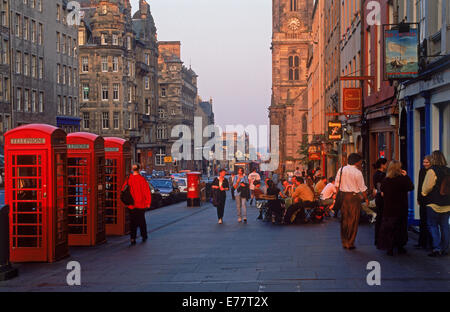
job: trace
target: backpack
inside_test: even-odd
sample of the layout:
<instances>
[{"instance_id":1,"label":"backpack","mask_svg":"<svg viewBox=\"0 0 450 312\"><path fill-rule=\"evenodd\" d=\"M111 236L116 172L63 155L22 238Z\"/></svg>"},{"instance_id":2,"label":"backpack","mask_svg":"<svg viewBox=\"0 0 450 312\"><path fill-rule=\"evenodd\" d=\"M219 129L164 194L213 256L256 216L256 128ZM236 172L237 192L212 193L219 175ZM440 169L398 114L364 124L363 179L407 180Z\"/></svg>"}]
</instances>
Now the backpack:
<instances>
[{"instance_id":1,"label":"backpack","mask_svg":"<svg viewBox=\"0 0 450 312\"><path fill-rule=\"evenodd\" d=\"M131 189L128 183L129 176L128 176L126 184L122 191L121 190L120 198L122 202L122 203L128 206L134 205L134 200L131 193Z\"/></svg>"},{"instance_id":2,"label":"backpack","mask_svg":"<svg viewBox=\"0 0 450 312\"><path fill-rule=\"evenodd\" d=\"M444 174L440 187L440 195L445 196L450 196L450 168L446 168L444 172Z\"/></svg>"}]
</instances>

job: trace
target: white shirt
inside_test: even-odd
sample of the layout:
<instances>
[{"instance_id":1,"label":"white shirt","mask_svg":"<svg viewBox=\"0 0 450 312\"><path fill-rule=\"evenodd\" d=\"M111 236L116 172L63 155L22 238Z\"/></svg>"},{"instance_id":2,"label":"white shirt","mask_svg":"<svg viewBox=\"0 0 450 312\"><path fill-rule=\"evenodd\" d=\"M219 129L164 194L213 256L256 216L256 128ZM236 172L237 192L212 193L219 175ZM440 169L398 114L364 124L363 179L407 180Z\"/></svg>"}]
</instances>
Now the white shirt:
<instances>
[{"instance_id":1,"label":"white shirt","mask_svg":"<svg viewBox=\"0 0 450 312\"><path fill-rule=\"evenodd\" d=\"M367 187L365 184L362 172L354 165L348 165L343 168L342 179L342 183L340 183L341 173L341 169L339 169L336 176L336 180L335 185L338 190L340 185L340 191L346 192L350 192L361 193L367 191Z\"/></svg>"},{"instance_id":2,"label":"white shirt","mask_svg":"<svg viewBox=\"0 0 450 312\"><path fill-rule=\"evenodd\" d=\"M320 198L323 200L330 199L337 191L336 187L334 183L328 183L325 187L321 193L321 194Z\"/></svg>"},{"instance_id":3,"label":"white shirt","mask_svg":"<svg viewBox=\"0 0 450 312\"><path fill-rule=\"evenodd\" d=\"M257 180L261 180L261 179L260 175L256 172L252 173L251 172L248 176L248 178L250 186L250 190L254 190L255 189L255 185L252 183Z\"/></svg>"}]
</instances>

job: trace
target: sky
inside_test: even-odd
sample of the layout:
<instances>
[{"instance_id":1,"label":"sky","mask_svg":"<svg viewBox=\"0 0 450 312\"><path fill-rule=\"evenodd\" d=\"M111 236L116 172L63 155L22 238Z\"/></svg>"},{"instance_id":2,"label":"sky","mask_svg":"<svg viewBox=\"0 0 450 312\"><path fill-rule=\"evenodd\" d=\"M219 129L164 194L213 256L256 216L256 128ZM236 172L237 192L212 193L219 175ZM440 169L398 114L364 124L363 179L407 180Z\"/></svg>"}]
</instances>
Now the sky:
<instances>
[{"instance_id":1,"label":"sky","mask_svg":"<svg viewBox=\"0 0 450 312\"><path fill-rule=\"evenodd\" d=\"M209 100L212 96L216 124L222 127L226 125L268 125L268 110L271 98L271 51L272 1L266 0L147 0L151 7L151 11L156 24L159 41L181 41L181 47L182 59L187 67L191 66L199 77L198 83L199 93L203 100ZM133 14L138 8L139 0L130 0L133 7Z\"/></svg>"}]
</instances>

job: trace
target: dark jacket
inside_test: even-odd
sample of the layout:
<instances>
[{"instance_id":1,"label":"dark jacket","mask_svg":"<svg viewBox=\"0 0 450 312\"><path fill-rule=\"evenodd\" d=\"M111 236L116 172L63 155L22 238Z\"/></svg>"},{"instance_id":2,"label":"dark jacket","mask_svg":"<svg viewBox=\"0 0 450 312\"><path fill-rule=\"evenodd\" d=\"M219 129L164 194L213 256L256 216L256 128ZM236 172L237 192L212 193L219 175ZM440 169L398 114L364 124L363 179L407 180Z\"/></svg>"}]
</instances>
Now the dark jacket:
<instances>
[{"instance_id":1,"label":"dark jacket","mask_svg":"<svg viewBox=\"0 0 450 312\"><path fill-rule=\"evenodd\" d=\"M226 198L226 191L222 191L219 189L212 189L213 191L213 196L216 196L219 201L225 200ZM230 188L229 184L228 179L224 178L222 186L224 188ZM219 186L219 178L215 178L212 184L212 186Z\"/></svg>"},{"instance_id":2,"label":"dark jacket","mask_svg":"<svg viewBox=\"0 0 450 312\"><path fill-rule=\"evenodd\" d=\"M441 185L444 178L446 174L450 174L449 172L450 168L449 168L445 166L432 166L431 168L435 173L437 178L436 183L432 190L428 196L426 196L430 198L428 204L435 204L439 206L446 206L450 205L450 196L446 195L441 195L440 192Z\"/></svg>"},{"instance_id":3,"label":"dark jacket","mask_svg":"<svg viewBox=\"0 0 450 312\"><path fill-rule=\"evenodd\" d=\"M427 204L427 199L429 199L429 196L423 196L421 191L425 178L425 177L428 170L429 169L421 168L419 172L417 199L419 203L419 205L424 206Z\"/></svg>"},{"instance_id":4,"label":"dark jacket","mask_svg":"<svg viewBox=\"0 0 450 312\"><path fill-rule=\"evenodd\" d=\"M389 218L408 217L408 192L414 190L414 185L411 179L407 176L398 176L394 178L384 178L381 186L381 190L383 193L384 203L383 214L383 218Z\"/></svg>"}]
</instances>

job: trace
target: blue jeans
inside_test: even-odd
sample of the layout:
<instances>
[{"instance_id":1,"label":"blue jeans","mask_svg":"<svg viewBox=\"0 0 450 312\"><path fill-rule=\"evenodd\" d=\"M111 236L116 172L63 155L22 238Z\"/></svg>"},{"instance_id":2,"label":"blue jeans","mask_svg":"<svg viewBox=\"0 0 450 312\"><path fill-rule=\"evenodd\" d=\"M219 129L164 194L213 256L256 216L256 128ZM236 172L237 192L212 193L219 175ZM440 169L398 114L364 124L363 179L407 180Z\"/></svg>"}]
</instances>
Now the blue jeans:
<instances>
[{"instance_id":1,"label":"blue jeans","mask_svg":"<svg viewBox=\"0 0 450 312\"><path fill-rule=\"evenodd\" d=\"M428 206L427 209L427 220L428 228L432 238L432 243L433 251L439 251L443 253L448 251L449 247L449 222L450 212L443 213L439 213L435 212L432 208Z\"/></svg>"}]
</instances>

